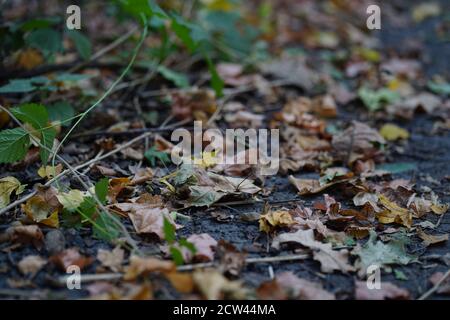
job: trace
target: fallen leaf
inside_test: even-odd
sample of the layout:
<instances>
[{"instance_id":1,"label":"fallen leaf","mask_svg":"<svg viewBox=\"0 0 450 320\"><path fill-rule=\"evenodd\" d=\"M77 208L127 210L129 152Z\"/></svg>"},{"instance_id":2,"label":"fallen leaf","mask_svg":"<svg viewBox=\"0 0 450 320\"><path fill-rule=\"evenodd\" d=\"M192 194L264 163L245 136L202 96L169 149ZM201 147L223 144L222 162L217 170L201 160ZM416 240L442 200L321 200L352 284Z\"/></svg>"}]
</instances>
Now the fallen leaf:
<instances>
[{"instance_id":1,"label":"fallen leaf","mask_svg":"<svg viewBox=\"0 0 450 320\"><path fill-rule=\"evenodd\" d=\"M41 178L45 178L50 179L54 177L62 172L62 164L59 164L55 166L46 165L48 166L43 166L38 169L38 174Z\"/></svg>"},{"instance_id":2,"label":"fallen leaf","mask_svg":"<svg viewBox=\"0 0 450 320\"><path fill-rule=\"evenodd\" d=\"M188 250L183 250L183 254L185 257L185 261L200 261L205 262L214 260L214 253L213 248L217 247L217 241L208 234L206 233L200 234L194 234L188 237L186 240L194 245L196 250L194 255L192 255L192 252Z\"/></svg>"},{"instance_id":3,"label":"fallen leaf","mask_svg":"<svg viewBox=\"0 0 450 320\"><path fill-rule=\"evenodd\" d=\"M129 265L125 267L125 271L124 280L131 280L135 279L139 276L154 272L160 272L164 273L168 272L169 273L175 271L175 265L172 261L167 261L154 257L141 257L134 255L132 255L129 260Z\"/></svg>"},{"instance_id":4,"label":"fallen leaf","mask_svg":"<svg viewBox=\"0 0 450 320\"><path fill-rule=\"evenodd\" d=\"M18 263L18 267L21 273L25 275L29 275L32 277L40 271L43 266L47 263L47 261L41 257L37 255L30 255L25 257Z\"/></svg>"},{"instance_id":5,"label":"fallen leaf","mask_svg":"<svg viewBox=\"0 0 450 320\"><path fill-rule=\"evenodd\" d=\"M311 282L311 281L299 278L292 272L282 272L284 273L277 274L275 278L272 282L277 286L270 286L271 291L267 297L267 294L262 294L262 287L260 286L257 291L261 299L265 299L269 298L270 299L276 298L277 292L275 291L283 291L283 295L292 299L309 300L335 300L335 295L325 290L324 290L322 285L318 283Z\"/></svg>"},{"instance_id":6,"label":"fallen leaf","mask_svg":"<svg viewBox=\"0 0 450 320\"><path fill-rule=\"evenodd\" d=\"M357 246L351 253L359 258L355 265L359 270L358 274L361 278L366 274L367 268L371 265L378 265L380 268L395 264L406 265L412 262L416 262L417 258L415 255L407 254L405 247L405 241L398 239L394 239L387 243L386 244L380 241L376 241L377 236L375 232L371 230L369 240L362 246Z\"/></svg>"},{"instance_id":7,"label":"fallen leaf","mask_svg":"<svg viewBox=\"0 0 450 320\"><path fill-rule=\"evenodd\" d=\"M209 300L226 299L246 299L248 294L247 290L242 287L241 281L231 281L226 278L220 273L214 270L199 270L193 272L193 277L195 285L205 298Z\"/></svg>"},{"instance_id":8,"label":"fallen leaf","mask_svg":"<svg viewBox=\"0 0 450 320\"><path fill-rule=\"evenodd\" d=\"M380 133L383 138L389 141L393 141L401 139L408 139L409 137L409 133L406 129L401 128L394 124L386 124L380 129Z\"/></svg>"},{"instance_id":9,"label":"fallen leaf","mask_svg":"<svg viewBox=\"0 0 450 320\"><path fill-rule=\"evenodd\" d=\"M441 9L439 3L435 2L425 2L415 6L412 11L412 16L415 22L418 23L430 17L436 16L440 15L441 11Z\"/></svg>"},{"instance_id":10,"label":"fallen leaf","mask_svg":"<svg viewBox=\"0 0 450 320\"><path fill-rule=\"evenodd\" d=\"M84 256L79 253L78 249L74 248L70 248L65 250L58 254L54 255L49 258L49 261L53 263L57 266L64 272L66 272L68 267L72 265L75 265L82 269L92 263L94 259L93 258Z\"/></svg>"},{"instance_id":11,"label":"fallen leaf","mask_svg":"<svg viewBox=\"0 0 450 320\"><path fill-rule=\"evenodd\" d=\"M380 282L381 289L369 289L366 281L355 281L355 298L358 300L375 300L396 299L400 299L402 300L410 298L410 293L405 289L400 288L393 284L389 282Z\"/></svg>"},{"instance_id":12,"label":"fallen leaf","mask_svg":"<svg viewBox=\"0 0 450 320\"><path fill-rule=\"evenodd\" d=\"M354 269L348 262L349 251L345 249L337 250L333 250L331 243L323 243L315 240L314 231L310 229L306 230L299 230L294 233L284 233L277 236L272 243L272 247L278 249L282 243L294 242L312 250L314 259L321 263L321 272L331 273L335 270L339 270L345 273L350 271L354 271Z\"/></svg>"},{"instance_id":13,"label":"fallen leaf","mask_svg":"<svg viewBox=\"0 0 450 320\"><path fill-rule=\"evenodd\" d=\"M296 178L290 174L289 180L297 189L299 194L302 195L316 194L334 185L348 181L348 177L342 177L344 178L339 177L328 183L323 183L319 180L311 179L302 179Z\"/></svg>"},{"instance_id":14,"label":"fallen leaf","mask_svg":"<svg viewBox=\"0 0 450 320\"><path fill-rule=\"evenodd\" d=\"M64 208L65 209L69 211L75 211L83 202L85 198L85 196L83 192L77 189L73 189L68 192L64 193L65 192L60 192L57 196L58 201L61 203Z\"/></svg>"},{"instance_id":15,"label":"fallen leaf","mask_svg":"<svg viewBox=\"0 0 450 320\"><path fill-rule=\"evenodd\" d=\"M417 235L422 239L425 246L427 246L438 243L444 242L448 240L449 236L448 234L432 235L426 233L420 228L418 228L417 231Z\"/></svg>"},{"instance_id":16,"label":"fallen leaf","mask_svg":"<svg viewBox=\"0 0 450 320\"><path fill-rule=\"evenodd\" d=\"M34 222L46 225L51 227L58 228L59 226L59 219L58 215L60 206L54 207L41 196L37 195L27 200L27 201L23 206L22 204L22 209L30 219Z\"/></svg>"},{"instance_id":17,"label":"fallen leaf","mask_svg":"<svg viewBox=\"0 0 450 320\"><path fill-rule=\"evenodd\" d=\"M383 207L383 211L380 212L376 215L380 223L386 224L393 223L397 223L407 227L407 228L411 228L412 224L412 213L408 209L402 208L395 203L390 201L386 196L380 195L379 197L381 206Z\"/></svg>"},{"instance_id":18,"label":"fallen leaf","mask_svg":"<svg viewBox=\"0 0 450 320\"><path fill-rule=\"evenodd\" d=\"M108 268L115 272L119 272L121 268L122 264L124 260L124 250L117 246L111 251L109 250L99 249L97 253L97 260L99 260L103 266Z\"/></svg>"},{"instance_id":19,"label":"fallen leaf","mask_svg":"<svg viewBox=\"0 0 450 320\"><path fill-rule=\"evenodd\" d=\"M266 214L260 216L259 221L259 227L260 231L268 233L272 232L276 228L287 227L296 224L289 212L284 210L278 210L276 211L270 211Z\"/></svg>"},{"instance_id":20,"label":"fallen leaf","mask_svg":"<svg viewBox=\"0 0 450 320\"><path fill-rule=\"evenodd\" d=\"M13 192L17 195L21 194L24 190L25 186L20 183L20 181L13 177L5 177L1 179L0 180L0 209L5 207L10 203L10 199L11 195Z\"/></svg>"}]
</instances>

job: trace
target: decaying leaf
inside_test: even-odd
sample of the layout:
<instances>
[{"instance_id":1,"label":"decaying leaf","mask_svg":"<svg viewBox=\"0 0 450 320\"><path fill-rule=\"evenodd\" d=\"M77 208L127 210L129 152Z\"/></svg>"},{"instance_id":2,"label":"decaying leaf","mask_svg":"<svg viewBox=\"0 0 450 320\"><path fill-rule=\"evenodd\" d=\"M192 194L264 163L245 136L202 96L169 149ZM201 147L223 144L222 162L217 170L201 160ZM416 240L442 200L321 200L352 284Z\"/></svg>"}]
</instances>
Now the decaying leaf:
<instances>
[{"instance_id":1,"label":"decaying leaf","mask_svg":"<svg viewBox=\"0 0 450 320\"><path fill-rule=\"evenodd\" d=\"M24 244L31 243L37 248L40 249L43 244L44 236L39 226L35 225L24 225L18 224L10 227L6 229L5 233L0 233L0 243L8 241Z\"/></svg>"}]
</instances>

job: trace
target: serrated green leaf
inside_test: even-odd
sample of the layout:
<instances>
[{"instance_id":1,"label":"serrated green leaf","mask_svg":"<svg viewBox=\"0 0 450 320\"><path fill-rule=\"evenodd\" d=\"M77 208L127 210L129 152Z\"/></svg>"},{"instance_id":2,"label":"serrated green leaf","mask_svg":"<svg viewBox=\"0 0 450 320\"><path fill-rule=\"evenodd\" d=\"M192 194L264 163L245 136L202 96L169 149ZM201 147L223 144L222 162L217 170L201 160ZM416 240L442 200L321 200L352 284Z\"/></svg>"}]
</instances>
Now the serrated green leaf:
<instances>
[{"instance_id":1,"label":"serrated green leaf","mask_svg":"<svg viewBox=\"0 0 450 320\"><path fill-rule=\"evenodd\" d=\"M80 32L76 30L72 30L67 33L68 37L72 40L77 50L80 55L84 60L88 60L90 57L92 53L92 47L89 39L84 35Z\"/></svg>"},{"instance_id":2,"label":"serrated green leaf","mask_svg":"<svg viewBox=\"0 0 450 320\"><path fill-rule=\"evenodd\" d=\"M12 163L19 160L22 160L25 156L30 145L30 140L29 135L26 131L21 128L17 128L11 129L4 130L0 132L0 163Z\"/></svg>"},{"instance_id":3,"label":"serrated green leaf","mask_svg":"<svg viewBox=\"0 0 450 320\"><path fill-rule=\"evenodd\" d=\"M47 163L50 152L53 146L53 142L56 136L56 131L53 127L48 127L48 113L46 109L43 105L37 104L24 104L11 110L15 117L24 122L26 122L32 125L34 129L39 130L41 137L40 143L44 146L40 148L41 161L45 164Z\"/></svg>"},{"instance_id":4,"label":"serrated green leaf","mask_svg":"<svg viewBox=\"0 0 450 320\"><path fill-rule=\"evenodd\" d=\"M29 104L24 104L15 108L11 109L11 111L15 117L22 121L30 124L37 130L47 126L48 118L48 113L46 109L43 105L31 103Z\"/></svg>"}]
</instances>

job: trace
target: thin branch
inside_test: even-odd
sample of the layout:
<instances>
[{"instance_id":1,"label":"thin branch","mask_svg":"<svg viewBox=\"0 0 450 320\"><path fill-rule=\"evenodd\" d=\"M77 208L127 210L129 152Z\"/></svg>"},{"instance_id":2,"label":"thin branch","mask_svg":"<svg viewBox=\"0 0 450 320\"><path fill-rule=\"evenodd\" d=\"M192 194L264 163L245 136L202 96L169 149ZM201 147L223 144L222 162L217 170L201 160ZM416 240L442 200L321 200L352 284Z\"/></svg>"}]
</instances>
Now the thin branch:
<instances>
[{"instance_id":1,"label":"thin branch","mask_svg":"<svg viewBox=\"0 0 450 320\"><path fill-rule=\"evenodd\" d=\"M450 276L450 268L443 276L433 287L417 299L420 300L424 300L426 299L436 292L444 281Z\"/></svg>"}]
</instances>

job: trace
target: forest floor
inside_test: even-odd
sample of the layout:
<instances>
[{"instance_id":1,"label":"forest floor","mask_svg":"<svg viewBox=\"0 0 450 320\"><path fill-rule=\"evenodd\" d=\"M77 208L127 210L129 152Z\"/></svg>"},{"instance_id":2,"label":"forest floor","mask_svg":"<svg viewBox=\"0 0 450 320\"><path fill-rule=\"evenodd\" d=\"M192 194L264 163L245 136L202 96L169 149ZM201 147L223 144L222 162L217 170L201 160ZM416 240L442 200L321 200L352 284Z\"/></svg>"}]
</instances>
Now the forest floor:
<instances>
[{"instance_id":1,"label":"forest floor","mask_svg":"<svg viewBox=\"0 0 450 320\"><path fill-rule=\"evenodd\" d=\"M129 288L119 275L130 262L128 253L115 269L97 259L99 249L111 250L116 246L107 241L95 238L90 227L73 228L64 226L57 229L64 240L63 248L77 248L82 255L93 260L82 269L82 275L116 274L111 279L94 281L84 284L81 290L69 290L59 279L67 274L58 267L58 263L48 262L34 275L25 275L17 265L25 257L38 255L46 261L52 261L49 247L55 247L52 239L45 238L41 246L29 244L18 246L7 241L0 244L0 297L24 299L64 299L94 297L153 297L159 299L211 297L242 297L233 286L236 280L241 280L240 286L251 292L244 297L263 298L312 298L363 299L365 293L357 292L356 285L365 278L357 275L357 253L348 257L349 267L335 268L331 273L309 253L315 250L303 245L282 245L279 250L271 245L284 229L292 232L291 226L278 228L269 234L260 230L261 215L278 211L289 212L293 217L305 208L311 208L332 234L347 231L345 216L341 211L338 219L329 212L331 207L324 194L331 196L343 208L356 209L350 188L360 188L360 182L338 183L320 192L300 195L288 176L300 179L319 179L323 174L319 168L302 169L266 177L263 184L254 183L262 188L260 194L215 202L208 207L189 207L178 211L183 215L175 221L183 227L176 231L179 238L202 234L207 234L217 241L224 240L246 255L246 259L257 259L239 268L240 255L234 252L226 265L215 248L214 269L225 268L229 289L221 284L217 290L224 294L216 296L199 285L193 291L174 288L169 278L154 272L131 281ZM369 176L370 183L381 185L394 181L404 185L414 184L414 193L428 197L432 191L441 204L450 203L450 160L449 103L448 94L439 98L445 108L429 112L420 108L414 109L410 118L398 116L385 110L369 111L359 99L351 99L342 104L336 96L336 116L325 120L329 135L321 132L320 139L331 141L331 136L340 134L355 120L377 129L389 122L409 131L409 138L387 142L383 152L384 160L376 165L394 164L389 174ZM449 8L445 1L441 1L441 15L433 16L418 22L412 22L411 12L421 1L414 1L414 5L391 9L389 16L383 15L382 29L365 33L366 41L376 39L380 42L376 50L381 53L383 61L390 61L395 65L392 72L413 72L407 61L416 61L419 75L402 81L414 83L414 97L425 91L426 83L438 74L445 79L450 80L450 40L441 38L437 30L444 27L449 37ZM382 283L392 283L396 288L377 297L386 298L419 298L434 285L429 279L438 272L446 273L450 267L450 244L448 240L429 245L417 233L418 229L434 235L450 234L450 213L434 214L430 212L413 219L413 224L408 228L399 224L382 224L375 220L359 226L371 226L385 243L390 243L397 233L407 234L406 254L417 256L417 260L403 264L387 263L381 274ZM126 89L107 98L78 128L63 149L61 155L74 166L95 157L99 149L99 141L105 145L110 137L116 146L140 135L129 126L125 129L118 127L117 132L105 131L116 122L138 123L142 121L133 102L136 96L142 112L159 111L159 124L171 114L160 100L145 94L162 89L155 81L138 89ZM289 84L275 87L269 94L253 89L229 96L227 100L242 103L250 113L263 115L263 127L283 127L280 114L288 114L287 103L302 97L316 97L316 91ZM121 152L95 163L113 172L109 178L133 177L139 167L151 167L145 160L134 160ZM11 199L16 200L31 190L36 183L46 183L36 173L41 164L35 162L27 165L1 165L1 177L13 176L28 187L25 193ZM142 252L147 256L168 258L161 251L164 241L153 236L136 233L130 220L122 217L122 221ZM321 290L316 296L303 293L292 296L273 284L279 274L285 275L278 285L285 286L288 278L284 272L292 272L296 278L311 281L290 289ZM120 194L116 202L125 202L146 192L165 195L165 184L147 180L147 184L132 188L131 196ZM337 52L343 44L338 44L331 49L304 47L304 54L312 71L326 73L315 58L323 57L325 52ZM0 232L4 232L23 217L22 208L18 206L1 216ZM333 83L349 85L351 94L359 81L371 83L373 75L357 75L365 80L346 77ZM367 235L359 239L338 245L338 250L355 251L369 240ZM152 168L154 177L162 177L177 169L174 165L164 166L159 162ZM448 297L450 282L445 284L428 298L439 299ZM85 174L90 181L98 181L103 175L93 165ZM60 183L75 189L82 189L76 178L67 176ZM305 254L305 258L289 261L277 261L279 257ZM216 124L225 129L231 124L219 116ZM56 229L40 224L44 236ZM268 84L275 80L277 75L263 73ZM170 130L160 130L160 135L170 140ZM396 198L401 208L407 205L401 195ZM143 140L133 146L139 151L144 149ZM106 76L115 70L104 67ZM181 266L179 273L192 274L192 270L183 271ZM264 257L273 257L272 261L264 261ZM147 128L158 127L147 122ZM314 18L307 24L314 27ZM17 98L5 96L4 101ZM319 19L317 30L323 27ZM221 249L229 253L235 249ZM185 263L190 268L194 261ZM397 58L404 62L392 62Z\"/></svg>"}]
</instances>

